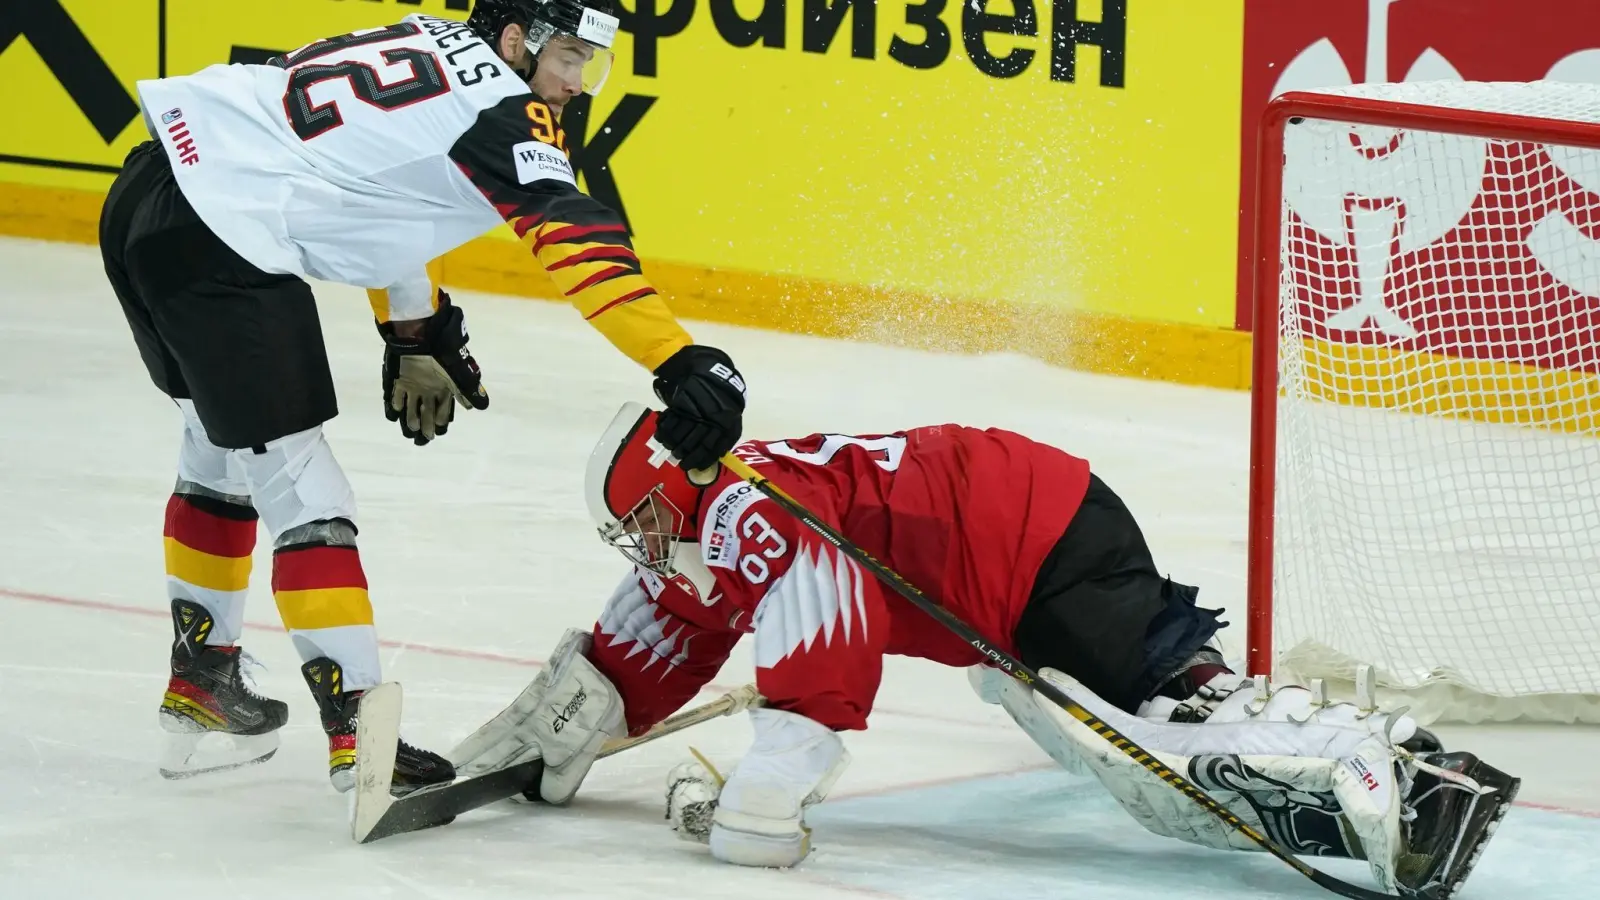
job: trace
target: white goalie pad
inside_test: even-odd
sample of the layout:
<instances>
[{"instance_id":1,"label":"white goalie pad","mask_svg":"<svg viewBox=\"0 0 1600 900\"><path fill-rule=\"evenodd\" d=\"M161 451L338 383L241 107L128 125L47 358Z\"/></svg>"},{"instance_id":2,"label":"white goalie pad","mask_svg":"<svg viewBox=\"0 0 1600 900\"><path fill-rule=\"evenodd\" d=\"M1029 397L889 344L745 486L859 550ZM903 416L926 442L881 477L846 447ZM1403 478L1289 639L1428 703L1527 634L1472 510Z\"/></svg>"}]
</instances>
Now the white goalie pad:
<instances>
[{"instance_id":1,"label":"white goalie pad","mask_svg":"<svg viewBox=\"0 0 1600 900\"><path fill-rule=\"evenodd\" d=\"M1024 732L1061 768L1075 775L1087 775L1091 773L1079 755L1076 742L1062 740L1062 733L1052 717L1034 701L1032 689L1018 682L1002 671L986 665L968 667L969 682L976 694L986 703L1001 705Z\"/></svg>"},{"instance_id":2,"label":"white goalie pad","mask_svg":"<svg viewBox=\"0 0 1600 900\"><path fill-rule=\"evenodd\" d=\"M1403 847L1400 835L1401 802L1409 785L1400 783L1395 752L1384 736L1363 723L1321 723L1314 716L1302 721L1247 720L1185 724L1149 721L1120 711L1059 671L1044 668L1040 675L1180 775L1208 792L1243 821L1295 854L1367 858L1377 881L1387 892L1395 889L1394 864ZM1142 826L1154 833L1217 849L1259 850L1257 846L1040 694L1022 685L986 682L1019 725L1059 764L1075 771L1092 773Z\"/></svg>"},{"instance_id":3,"label":"white goalie pad","mask_svg":"<svg viewBox=\"0 0 1600 900\"><path fill-rule=\"evenodd\" d=\"M585 657L592 640L589 633L568 629L545 668L506 709L459 744L448 755L460 776L470 777L511 766L542 756L545 766L540 785L541 798L557 806L569 802L606 740L624 732L623 705L612 683Z\"/></svg>"}]
</instances>

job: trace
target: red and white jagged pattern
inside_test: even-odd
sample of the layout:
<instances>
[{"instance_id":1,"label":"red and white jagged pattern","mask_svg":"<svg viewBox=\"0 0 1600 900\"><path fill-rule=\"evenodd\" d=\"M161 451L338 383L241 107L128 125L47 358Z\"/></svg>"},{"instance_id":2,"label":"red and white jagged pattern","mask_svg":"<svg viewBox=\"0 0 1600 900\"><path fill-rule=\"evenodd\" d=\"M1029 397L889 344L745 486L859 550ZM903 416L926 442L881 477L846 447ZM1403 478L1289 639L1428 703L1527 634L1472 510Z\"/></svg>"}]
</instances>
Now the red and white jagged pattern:
<instances>
[{"instance_id":1,"label":"red and white jagged pattern","mask_svg":"<svg viewBox=\"0 0 1600 900\"><path fill-rule=\"evenodd\" d=\"M864 583L867 577L854 561L821 543L800 547L788 570L774 582L758 606L755 615L755 663L758 668L774 668L802 647L809 651L820 636L824 647L832 646L836 633L841 643L850 643L853 629L858 642L869 639Z\"/></svg>"},{"instance_id":2,"label":"red and white jagged pattern","mask_svg":"<svg viewBox=\"0 0 1600 900\"><path fill-rule=\"evenodd\" d=\"M605 608L596 628L608 647L621 649L622 660L633 660L641 672L648 672L659 662L659 677L666 677L668 669L676 668L688 658L688 637L684 634L687 624L666 614L648 597L637 578L630 578L621 585Z\"/></svg>"}]
</instances>

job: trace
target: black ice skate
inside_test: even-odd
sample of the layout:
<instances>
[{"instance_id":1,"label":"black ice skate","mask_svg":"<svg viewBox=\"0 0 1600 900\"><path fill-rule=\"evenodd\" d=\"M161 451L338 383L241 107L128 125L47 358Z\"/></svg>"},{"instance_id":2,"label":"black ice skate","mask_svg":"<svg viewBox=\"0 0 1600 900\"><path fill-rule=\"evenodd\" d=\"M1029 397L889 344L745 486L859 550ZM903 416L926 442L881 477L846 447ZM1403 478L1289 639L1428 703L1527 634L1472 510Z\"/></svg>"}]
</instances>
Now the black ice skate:
<instances>
[{"instance_id":1,"label":"black ice skate","mask_svg":"<svg viewBox=\"0 0 1600 900\"><path fill-rule=\"evenodd\" d=\"M1417 815L1404 829L1408 851L1397 860L1396 873L1402 896L1434 900L1445 900L1454 896L1483 853L1483 849L1512 802L1520 786L1520 781L1480 761L1476 756L1467 752L1418 754L1415 759L1467 779L1489 792L1479 793L1467 785L1418 768L1410 802Z\"/></svg>"},{"instance_id":2,"label":"black ice skate","mask_svg":"<svg viewBox=\"0 0 1600 900\"><path fill-rule=\"evenodd\" d=\"M286 703L257 695L241 673L242 651L237 647L205 646L215 620L203 606L182 600L171 601L175 638L172 650L169 682L160 707L160 725L170 735L160 766L161 775L172 780L267 761L278 749L277 731L288 720Z\"/></svg>"},{"instance_id":3,"label":"black ice skate","mask_svg":"<svg viewBox=\"0 0 1600 900\"><path fill-rule=\"evenodd\" d=\"M329 775L333 786L342 793L353 789L355 776L357 711L362 691L345 692L342 686L342 672L338 664L325 656L303 664L302 672L317 701L324 728L329 740ZM390 792L397 796L428 785L449 782L455 778L454 766L442 756L412 746L403 740L399 740Z\"/></svg>"}]
</instances>

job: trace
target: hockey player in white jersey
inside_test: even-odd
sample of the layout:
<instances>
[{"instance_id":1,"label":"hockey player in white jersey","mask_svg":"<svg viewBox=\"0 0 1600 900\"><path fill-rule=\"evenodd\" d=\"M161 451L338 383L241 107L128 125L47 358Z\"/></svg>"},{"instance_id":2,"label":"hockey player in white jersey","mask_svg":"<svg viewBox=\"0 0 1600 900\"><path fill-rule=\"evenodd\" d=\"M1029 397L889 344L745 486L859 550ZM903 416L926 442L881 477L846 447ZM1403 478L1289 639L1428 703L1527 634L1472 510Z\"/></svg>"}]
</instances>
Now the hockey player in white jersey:
<instances>
[{"instance_id":1,"label":"hockey player in white jersey","mask_svg":"<svg viewBox=\"0 0 1600 900\"><path fill-rule=\"evenodd\" d=\"M599 0L478 0L467 23L414 14L395 24L319 40L263 65L214 65L192 75L138 83L150 140L131 151L101 213L100 240L105 267L153 383L180 406L184 423L176 486L164 519L165 558L176 639L160 722L175 737L162 769L170 778L265 759L274 753L287 706L255 694L241 672L239 640L258 518L273 540L272 590L329 734L330 778L345 791L353 779L356 698L381 681L373 611L357 549L354 495L321 430L338 410L309 277L367 287L384 351L381 373L385 414L419 446L447 433L457 404L483 410L489 403L462 314L430 274L429 261L504 222L510 224L569 301L618 349L653 373L655 391L667 406L661 439L683 458L707 464L735 444L741 427L745 385L726 353L693 343L645 278L620 216L578 190L558 116L569 99L603 84L618 23ZM402 742L394 779L397 791L454 777L448 760ZM232 752L219 756L196 753L201 736L232 735Z\"/></svg>"}]
</instances>

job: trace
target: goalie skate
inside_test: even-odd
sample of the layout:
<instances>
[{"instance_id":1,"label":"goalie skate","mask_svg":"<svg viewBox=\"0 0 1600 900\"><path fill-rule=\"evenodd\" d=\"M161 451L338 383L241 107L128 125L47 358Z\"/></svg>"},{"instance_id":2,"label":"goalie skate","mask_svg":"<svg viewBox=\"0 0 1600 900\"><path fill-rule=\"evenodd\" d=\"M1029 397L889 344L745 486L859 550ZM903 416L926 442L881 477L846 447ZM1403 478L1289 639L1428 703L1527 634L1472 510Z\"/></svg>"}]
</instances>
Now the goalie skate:
<instances>
[{"instance_id":1,"label":"goalie skate","mask_svg":"<svg viewBox=\"0 0 1600 900\"><path fill-rule=\"evenodd\" d=\"M1480 858L1485 847L1519 790L1520 780L1491 767L1467 752L1421 754L1414 758L1419 765L1409 803L1417 812L1407 829L1407 850L1396 862L1396 876L1403 896L1432 900L1446 900L1454 896Z\"/></svg>"}]
</instances>

